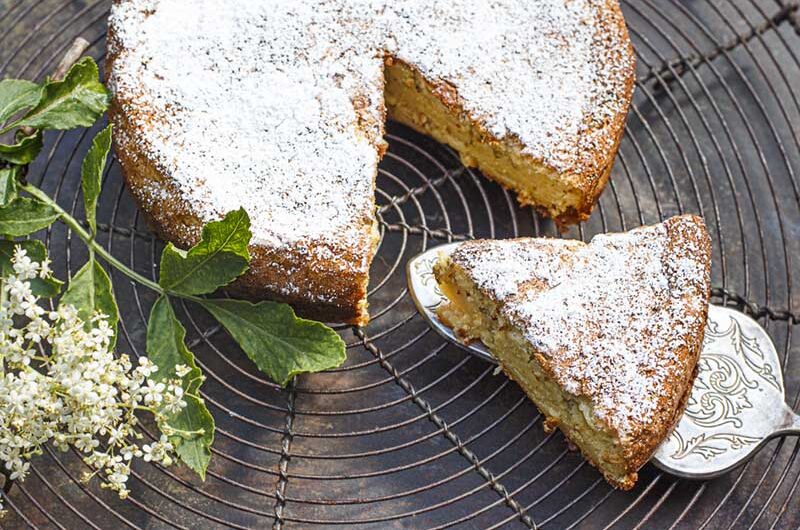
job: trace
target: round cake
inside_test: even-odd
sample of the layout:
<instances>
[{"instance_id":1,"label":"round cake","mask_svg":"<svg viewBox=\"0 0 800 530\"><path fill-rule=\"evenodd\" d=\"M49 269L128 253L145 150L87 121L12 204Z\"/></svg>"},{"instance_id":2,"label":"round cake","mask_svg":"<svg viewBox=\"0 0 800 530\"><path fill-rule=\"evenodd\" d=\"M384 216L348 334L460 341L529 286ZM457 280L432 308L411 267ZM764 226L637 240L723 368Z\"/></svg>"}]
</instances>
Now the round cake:
<instances>
[{"instance_id":1,"label":"round cake","mask_svg":"<svg viewBox=\"0 0 800 530\"><path fill-rule=\"evenodd\" d=\"M565 224L587 218L609 176L632 95L635 60L617 0L456 0L444 3L424 1L336 0L301 2L238 0L115 0L110 14L107 73L113 96L110 117L115 126L115 147L128 187L151 226L167 240L185 248L198 240L202 225L242 206L252 221L251 268L233 287L247 296L290 302L302 316L364 325L368 319L366 296L369 268L379 240L375 210L375 176L386 145L383 138L386 115L454 147L467 165L479 167L488 177L515 191L520 201Z\"/></svg>"}]
</instances>

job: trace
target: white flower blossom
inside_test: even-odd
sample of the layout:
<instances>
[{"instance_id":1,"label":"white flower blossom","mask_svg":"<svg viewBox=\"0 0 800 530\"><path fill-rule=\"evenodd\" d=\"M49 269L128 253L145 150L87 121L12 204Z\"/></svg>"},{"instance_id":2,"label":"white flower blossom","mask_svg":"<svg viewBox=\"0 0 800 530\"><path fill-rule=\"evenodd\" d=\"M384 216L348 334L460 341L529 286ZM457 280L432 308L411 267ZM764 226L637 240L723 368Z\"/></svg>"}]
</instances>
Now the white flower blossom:
<instances>
[{"instance_id":1,"label":"white flower blossom","mask_svg":"<svg viewBox=\"0 0 800 530\"><path fill-rule=\"evenodd\" d=\"M189 374L191 372L191 368L189 366L182 364L177 364L175 367L175 372L177 377L182 378Z\"/></svg>"},{"instance_id":2,"label":"white flower blossom","mask_svg":"<svg viewBox=\"0 0 800 530\"><path fill-rule=\"evenodd\" d=\"M36 263L18 246L12 260L13 272L3 279L0 288L0 466L8 480L24 480L30 471L30 459L39 454L47 443L64 452L74 446L91 470L84 478L100 477L102 487L116 491L122 499L129 494L127 484L133 460L137 458L167 466L173 462L175 449L166 435L151 443L141 443L143 436L138 429L138 410L151 412L158 424L166 431L166 418L186 406L180 379L190 371L187 367L179 367L176 379L153 380L159 368L145 357L140 357L135 367L127 355L114 356L110 348L113 330L104 315L95 315L86 327L73 306L61 304L56 311L46 311L31 290L30 281L35 278L49 278L50 262Z\"/></svg>"},{"instance_id":3,"label":"white flower blossom","mask_svg":"<svg viewBox=\"0 0 800 530\"><path fill-rule=\"evenodd\" d=\"M13 260L13 269L18 279L22 281L34 278L39 275L39 264L33 262L27 255L27 251L18 246L15 249Z\"/></svg>"},{"instance_id":4,"label":"white flower blossom","mask_svg":"<svg viewBox=\"0 0 800 530\"><path fill-rule=\"evenodd\" d=\"M45 258L39 265L39 277L45 279L43 278L48 278L52 275L52 271L50 267L51 262L49 257L45 257Z\"/></svg>"}]
</instances>

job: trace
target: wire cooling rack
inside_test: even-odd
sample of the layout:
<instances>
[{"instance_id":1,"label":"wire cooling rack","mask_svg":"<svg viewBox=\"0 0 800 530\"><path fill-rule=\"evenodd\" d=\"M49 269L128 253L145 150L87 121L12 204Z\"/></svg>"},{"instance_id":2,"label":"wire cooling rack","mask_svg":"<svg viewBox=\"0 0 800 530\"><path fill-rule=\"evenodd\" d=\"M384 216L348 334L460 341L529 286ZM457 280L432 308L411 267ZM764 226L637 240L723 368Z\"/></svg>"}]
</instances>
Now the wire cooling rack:
<instances>
[{"instance_id":1,"label":"wire cooling rack","mask_svg":"<svg viewBox=\"0 0 800 530\"><path fill-rule=\"evenodd\" d=\"M686 211L704 214L714 243L714 302L738 307L759 318L777 344L783 365L788 401L797 411L800 398L800 297L795 286L800 265L800 28L797 0L626 0L622 3L638 56L638 82L628 125L610 183L590 221L559 235L553 224L516 205L513 196L460 164L454 152L401 126L389 123L389 148L378 179L382 241L372 269L370 300L373 321L365 328L338 327L349 348L347 364L328 373L302 377L284 390L264 378L225 334L197 306L182 307L189 342L208 378L202 390L218 426L213 458L205 484L180 467L136 466L128 502L79 479L84 469L75 454L48 452L34 462L29 480L12 488L5 501L10 513L0 524L8 528L394 528L588 528L611 526L625 528L795 528L800 522L798 439L773 440L747 465L711 482L684 482L645 465L633 492L614 491L579 455L569 451L561 433L544 434L541 416L512 382L493 374L493 367L443 342L416 313L406 290L403 266L409 257L440 242L476 237L539 235L588 239L596 233L630 228ZM0 0L0 76L43 79L77 35L91 40L90 54L103 59L108 1ZM147 230L124 187L116 161L107 172L99 215L103 242L113 254L143 274L154 275L161 243ZM79 167L95 131L47 135L45 152L28 176L72 210L79 208ZM143 354L146 317L154 296L115 274L114 281L122 315L119 348L135 356ZM61 278L84 261L83 250L63 227L57 225L44 236Z\"/></svg>"}]
</instances>

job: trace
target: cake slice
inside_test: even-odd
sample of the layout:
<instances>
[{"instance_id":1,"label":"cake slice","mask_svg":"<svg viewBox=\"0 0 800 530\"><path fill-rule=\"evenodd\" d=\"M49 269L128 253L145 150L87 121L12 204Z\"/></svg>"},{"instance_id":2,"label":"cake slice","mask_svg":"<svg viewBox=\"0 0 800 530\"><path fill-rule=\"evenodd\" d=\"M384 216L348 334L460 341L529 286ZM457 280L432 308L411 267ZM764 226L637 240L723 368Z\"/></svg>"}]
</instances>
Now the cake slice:
<instances>
[{"instance_id":1,"label":"cake slice","mask_svg":"<svg viewBox=\"0 0 800 530\"><path fill-rule=\"evenodd\" d=\"M634 486L639 468L646 463L679 418L691 388L702 343L710 293L710 241L701 217L678 216L656 225L616 234L598 235L589 243L556 239L479 240L462 243L448 256L441 256L433 271L449 302L439 309L438 316L465 341L480 339L492 352L507 375L517 382L546 417L545 429L560 428L612 485L626 490Z\"/></svg>"}]
</instances>

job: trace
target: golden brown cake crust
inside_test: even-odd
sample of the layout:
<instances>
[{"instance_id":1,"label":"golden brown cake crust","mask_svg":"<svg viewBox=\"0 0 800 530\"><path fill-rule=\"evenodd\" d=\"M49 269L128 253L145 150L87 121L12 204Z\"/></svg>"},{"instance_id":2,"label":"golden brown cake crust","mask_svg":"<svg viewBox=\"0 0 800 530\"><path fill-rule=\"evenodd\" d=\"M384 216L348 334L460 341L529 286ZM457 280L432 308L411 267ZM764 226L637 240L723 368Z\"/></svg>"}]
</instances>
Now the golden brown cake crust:
<instances>
[{"instance_id":1,"label":"golden brown cake crust","mask_svg":"<svg viewBox=\"0 0 800 530\"><path fill-rule=\"evenodd\" d=\"M250 245L249 249L251 256L250 269L228 287L230 291L254 300L267 299L289 303L301 317L328 322L343 322L362 325L367 324L368 318L365 302L368 277L345 271L331 272L329 267L317 267L310 263L307 253L289 248L280 250L262 245ZM171 183L160 174L142 153L137 152L135 144L126 141L124 135L116 134L114 138L115 149L128 187L147 223L161 238L183 248L188 248L198 242L203 224L198 215L193 212L191 206L181 199ZM301 285L316 292L338 292L337 296L327 301L310 301L302 290L294 296L275 290L271 286L291 283ZM158 186L167 192L161 198L142 194L141 190ZM109 110L110 119L120 127L124 119L119 114L113 102Z\"/></svg>"},{"instance_id":2,"label":"golden brown cake crust","mask_svg":"<svg viewBox=\"0 0 800 530\"><path fill-rule=\"evenodd\" d=\"M301 247L277 249L263 245L250 245L251 260L249 270L228 287L231 291L251 299L269 299L289 303L301 317L330 322L341 322L363 325L368 321L366 294L368 279L366 271L360 274L349 267L336 267L335 263L321 263ZM114 93L109 110L109 119L115 125L114 146L127 186L149 226L162 238L182 248L189 248L198 241L203 223L191 204L184 200L175 185L139 147L130 123L132 105L127 105L127 113L120 110L126 104L119 93ZM114 31L109 29L106 71L112 72L117 55L113 50ZM363 257L353 255L352 250L342 249L336 258L346 262L359 262ZM278 291L274 285L303 285L305 287L294 294ZM307 292L328 293L327 300L310 300ZM374 254L379 236L375 228L372 232ZM370 233L370 224L365 222L365 233ZM152 193L154 189L164 193Z\"/></svg>"},{"instance_id":3,"label":"golden brown cake crust","mask_svg":"<svg viewBox=\"0 0 800 530\"><path fill-rule=\"evenodd\" d=\"M588 245L580 242L548 239L525 239L501 241L469 241L458 247L446 262L438 264L434 270L440 283L456 270L473 281L481 293L500 305L499 313L515 327L523 330L543 371L571 394L591 399L596 417L619 442L624 456L624 474L605 477L616 486L627 490L635 484L638 469L647 462L681 417L696 374L696 364L701 351L710 294L711 243L701 217L680 215L663 223L626 233L599 236ZM559 423L555 417L546 419L551 427ZM595 285L591 285L591 275L602 277ZM561 427L570 438L569 425ZM592 262L609 264L593 267Z\"/></svg>"},{"instance_id":4,"label":"golden brown cake crust","mask_svg":"<svg viewBox=\"0 0 800 530\"><path fill-rule=\"evenodd\" d=\"M624 134L627 117L634 91L636 60L624 18L617 0L604 0L596 11L597 34L604 37L597 40L597 56L608 65L609 70L613 71L610 99L619 100L618 108L624 109L607 116L599 112L589 114L586 119L587 130L583 131L578 141L578 152L570 167L559 172L580 192L581 200L577 206L555 216L552 212L542 207L523 194L517 195L520 204L534 207L542 216L553 217L560 227L587 220L609 179L620 143ZM502 182L498 176L487 173L490 178ZM543 160L532 160L530 162L548 164ZM626 44L620 49L620 43ZM494 137L495 142L502 141ZM598 108L603 104L598 101Z\"/></svg>"},{"instance_id":5,"label":"golden brown cake crust","mask_svg":"<svg viewBox=\"0 0 800 530\"><path fill-rule=\"evenodd\" d=\"M634 89L636 64L634 52L622 12L616 0L606 0L604 9L600 9L598 22L600 33L606 35L604 47L610 64L615 64L621 71L617 77L615 87L618 92L614 97L619 97L623 103L624 112L618 112L609 119L595 118L592 129L587 135L586 145L594 148L582 149L579 160L573 168L578 186L583 192L583 200L578 208L561 215L556 220L560 225L573 224L588 219L592 210L609 179L617 152L623 136ZM622 50L618 47L619 42L628 43Z\"/></svg>"}]
</instances>

